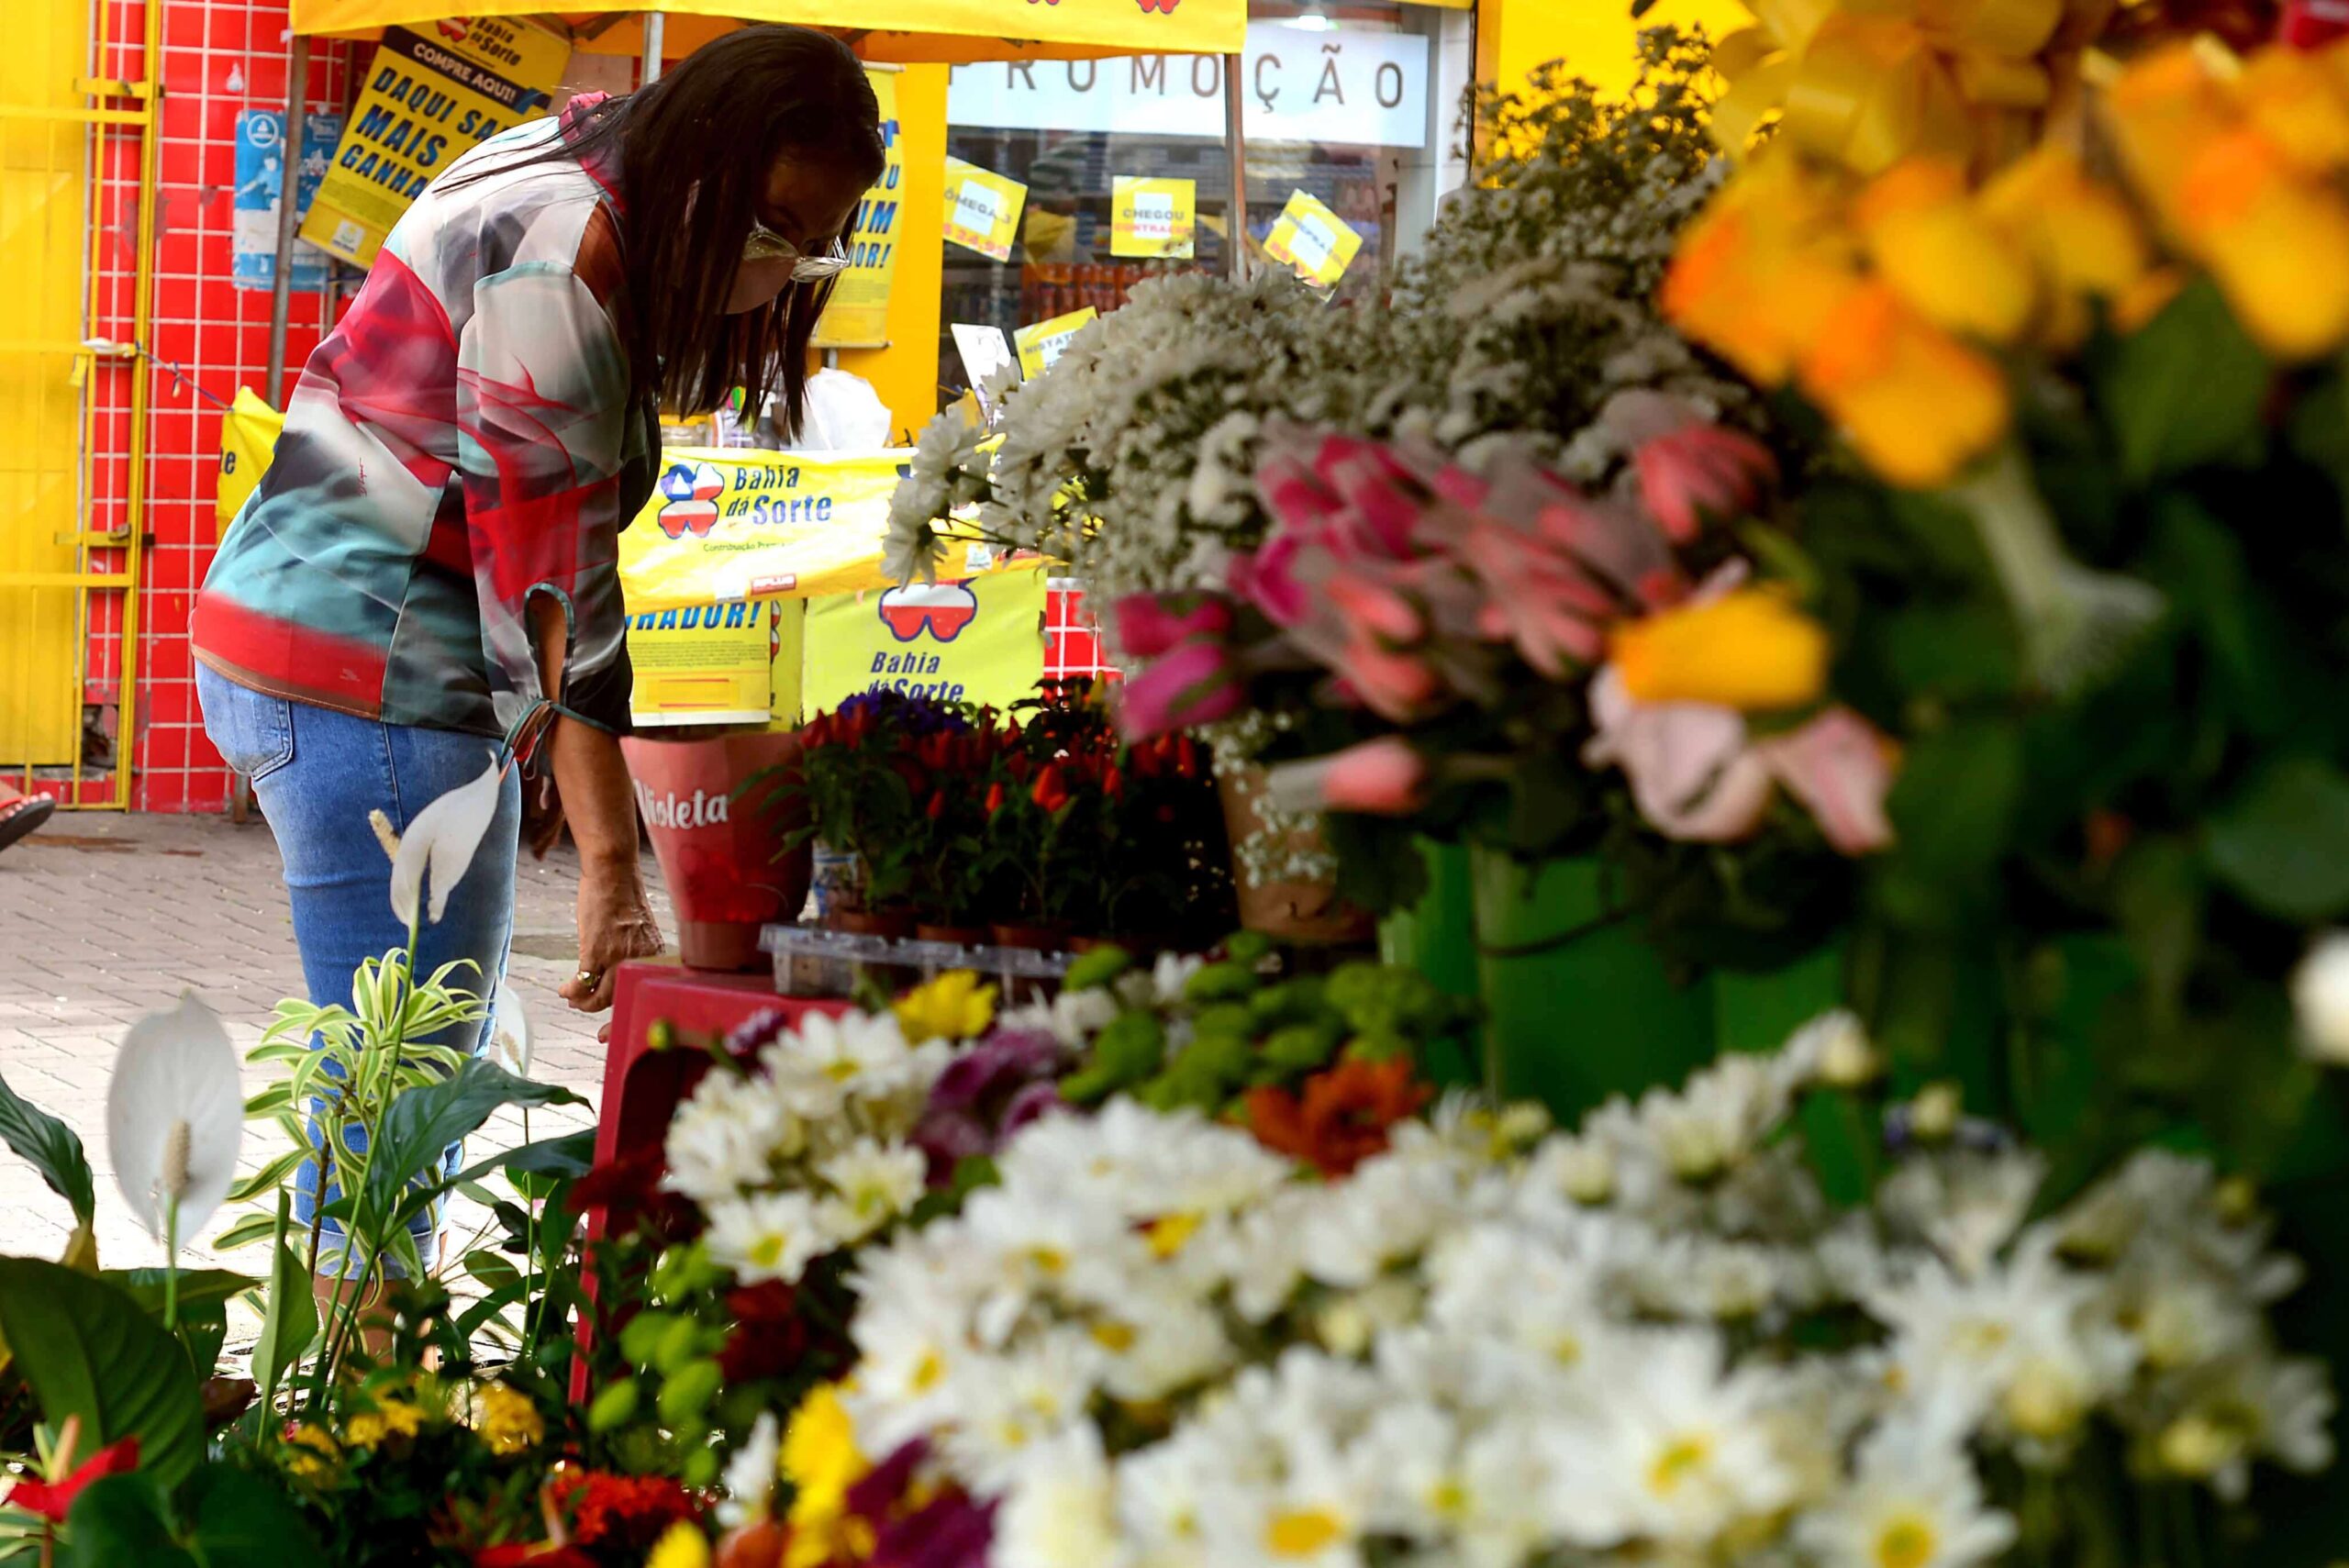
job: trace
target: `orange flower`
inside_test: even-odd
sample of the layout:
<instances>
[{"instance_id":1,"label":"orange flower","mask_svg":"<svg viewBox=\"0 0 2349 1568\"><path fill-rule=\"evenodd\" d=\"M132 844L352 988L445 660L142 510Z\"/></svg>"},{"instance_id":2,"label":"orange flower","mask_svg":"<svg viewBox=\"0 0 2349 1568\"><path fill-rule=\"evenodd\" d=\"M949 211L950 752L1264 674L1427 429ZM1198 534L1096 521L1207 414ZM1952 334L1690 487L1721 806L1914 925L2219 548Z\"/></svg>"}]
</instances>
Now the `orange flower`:
<instances>
[{"instance_id":1,"label":"orange flower","mask_svg":"<svg viewBox=\"0 0 2349 1568\"><path fill-rule=\"evenodd\" d=\"M1854 251L1835 225L1828 196L1790 155L1756 158L1684 233L1659 302L1675 325L1716 350L1754 381L1769 386L1783 383L1827 316L1857 280Z\"/></svg>"},{"instance_id":2,"label":"orange flower","mask_svg":"<svg viewBox=\"0 0 2349 1568\"><path fill-rule=\"evenodd\" d=\"M1916 314L1887 285L1873 282L1853 291L1823 328L1800 368L1800 384L1842 428L1869 465L1881 476L1898 485L1927 489L1946 483L1967 462L1994 444L2006 429L2009 409L2006 383L1998 366Z\"/></svg>"},{"instance_id":3,"label":"orange flower","mask_svg":"<svg viewBox=\"0 0 2349 1568\"><path fill-rule=\"evenodd\" d=\"M2215 137L2194 154L2179 183L2178 215L2183 233L2213 273L2246 329L2272 352L2294 359L2327 353L2349 335L2349 206L2332 189L2301 176L2266 136L2246 125Z\"/></svg>"},{"instance_id":4,"label":"orange flower","mask_svg":"<svg viewBox=\"0 0 2349 1568\"><path fill-rule=\"evenodd\" d=\"M2248 119L2302 174L2323 178L2349 164L2349 78L2341 70L2349 58L2339 47L2325 51L2332 59L2288 47L2263 50L2247 60L2231 89Z\"/></svg>"},{"instance_id":5,"label":"orange flower","mask_svg":"<svg viewBox=\"0 0 2349 1568\"><path fill-rule=\"evenodd\" d=\"M1880 277L1910 306L1940 327L2004 344L2020 334L2032 317L2037 286L2027 254L1977 209L1961 167L1944 159L1917 158L1901 162L1871 183L1854 204L1854 216Z\"/></svg>"},{"instance_id":6,"label":"orange flower","mask_svg":"<svg viewBox=\"0 0 2349 1568\"><path fill-rule=\"evenodd\" d=\"M1432 1090L1413 1079L1411 1061L1399 1057L1374 1064L1351 1058L1305 1082L1302 1096L1273 1085L1252 1090L1245 1100L1249 1125L1257 1140L1270 1150L1307 1162L1327 1176L1342 1176L1387 1148L1389 1128L1416 1114L1431 1098Z\"/></svg>"},{"instance_id":7,"label":"orange flower","mask_svg":"<svg viewBox=\"0 0 2349 1568\"><path fill-rule=\"evenodd\" d=\"M2131 208L2118 194L2089 180L2075 153L2049 143L2015 163L1992 180L1978 198L1981 214L2031 258L2049 285L2043 337L2059 347L2074 344L2086 335L2089 322L2085 298L2124 299L2138 288L2150 264L2148 246Z\"/></svg>"}]
</instances>

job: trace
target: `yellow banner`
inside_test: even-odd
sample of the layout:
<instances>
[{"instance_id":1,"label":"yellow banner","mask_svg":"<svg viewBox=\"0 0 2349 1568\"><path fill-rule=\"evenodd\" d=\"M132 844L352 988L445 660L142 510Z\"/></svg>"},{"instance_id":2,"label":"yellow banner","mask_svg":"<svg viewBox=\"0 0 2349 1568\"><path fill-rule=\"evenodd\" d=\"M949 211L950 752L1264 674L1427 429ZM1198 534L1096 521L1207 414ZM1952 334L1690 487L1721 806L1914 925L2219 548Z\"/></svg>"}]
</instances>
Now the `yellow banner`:
<instances>
[{"instance_id":1,"label":"yellow banner","mask_svg":"<svg viewBox=\"0 0 2349 1568\"><path fill-rule=\"evenodd\" d=\"M1030 570L821 600L808 606L805 700L809 712L829 710L860 690L884 689L1002 706L1031 694L1043 671L1046 579L1043 570Z\"/></svg>"},{"instance_id":2,"label":"yellow banner","mask_svg":"<svg viewBox=\"0 0 2349 1568\"><path fill-rule=\"evenodd\" d=\"M1031 379L1051 368L1080 328L1099 317L1096 307L1088 307L1019 329L1014 338L1021 366L1023 379Z\"/></svg>"},{"instance_id":3,"label":"yellow banner","mask_svg":"<svg viewBox=\"0 0 2349 1568\"><path fill-rule=\"evenodd\" d=\"M888 306L896 268L904 165L897 105L897 69L868 67L867 73L878 100L886 154L885 175L860 204L847 244L854 263L841 275L813 337L818 349L883 348L888 346Z\"/></svg>"},{"instance_id":4,"label":"yellow banner","mask_svg":"<svg viewBox=\"0 0 2349 1568\"><path fill-rule=\"evenodd\" d=\"M218 532L223 537L257 486L272 457L284 417L250 388L240 387L223 421L216 506Z\"/></svg>"},{"instance_id":5,"label":"yellow banner","mask_svg":"<svg viewBox=\"0 0 2349 1568\"><path fill-rule=\"evenodd\" d=\"M1363 243L1362 236L1322 202L1302 190L1294 193L1264 243L1265 254L1295 268L1301 277L1322 289L1333 289L1353 262Z\"/></svg>"},{"instance_id":6,"label":"yellow banner","mask_svg":"<svg viewBox=\"0 0 2349 1568\"><path fill-rule=\"evenodd\" d=\"M1024 184L951 156L945 161L944 239L1001 262L1008 261L1028 190Z\"/></svg>"},{"instance_id":7,"label":"yellow banner","mask_svg":"<svg viewBox=\"0 0 2349 1568\"><path fill-rule=\"evenodd\" d=\"M715 17L855 29L867 58L938 60L969 56L973 46L987 51L981 58L1000 58L1006 43L1025 39L1055 49L1121 53L1234 53L1245 46L1247 0L1056 0L1049 6L1028 0L665 0L659 9L672 17ZM441 14L434 0L293 0L293 29L305 34L363 32L390 26L430 27ZM545 12L545 0L487 0L474 7L476 16L521 17ZM957 36L971 42L942 52L927 45L939 35Z\"/></svg>"},{"instance_id":8,"label":"yellow banner","mask_svg":"<svg viewBox=\"0 0 2349 1568\"><path fill-rule=\"evenodd\" d=\"M301 237L342 260L370 266L386 235L428 183L463 151L519 122L539 117L570 56L569 39L532 21L476 16L435 21L428 33L390 28L376 51L342 138L301 229Z\"/></svg>"},{"instance_id":9,"label":"yellow banner","mask_svg":"<svg viewBox=\"0 0 2349 1568\"><path fill-rule=\"evenodd\" d=\"M1119 176L1113 180L1112 255L1122 257L1188 259L1194 256L1197 211L1197 183L1189 179Z\"/></svg>"},{"instance_id":10,"label":"yellow banner","mask_svg":"<svg viewBox=\"0 0 2349 1568\"><path fill-rule=\"evenodd\" d=\"M748 599L815 596L889 586L881 556L889 499L911 454L896 452L858 455L790 454L747 449L674 449L663 453L664 471L652 499L619 539L623 595L632 613ZM983 546L949 542L941 574L996 570L1003 564Z\"/></svg>"}]
</instances>

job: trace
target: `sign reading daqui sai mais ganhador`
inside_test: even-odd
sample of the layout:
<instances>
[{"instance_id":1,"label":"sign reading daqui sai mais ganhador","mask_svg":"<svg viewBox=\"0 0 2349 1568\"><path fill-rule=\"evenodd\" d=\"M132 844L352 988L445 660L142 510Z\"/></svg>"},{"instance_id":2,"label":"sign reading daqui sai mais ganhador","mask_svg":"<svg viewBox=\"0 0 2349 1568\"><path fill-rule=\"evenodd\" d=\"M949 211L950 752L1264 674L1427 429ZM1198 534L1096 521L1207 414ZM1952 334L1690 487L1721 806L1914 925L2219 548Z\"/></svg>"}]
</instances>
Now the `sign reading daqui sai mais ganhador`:
<instances>
[{"instance_id":1,"label":"sign reading daqui sai mais ganhador","mask_svg":"<svg viewBox=\"0 0 2349 1568\"><path fill-rule=\"evenodd\" d=\"M429 36L400 28L387 28L340 144L300 231L301 238L348 262L369 267L393 226L433 177L471 147L543 111L570 56L569 40L541 25L520 18L473 17L439 21Z\"/></svg>"},{"instance_id":2,"label":"sign reading daqui sai mais ganhador","mask_svg":"<svg viewBox=\"0 0 2349 1568\"><path fill-rule=\"evenodd\" d=\"M861 200L845 243L852 264L840 277L813 337L818 349L885 348L889 345L888 305L895 274L904 166L904 156L897 104L897 67L867 66L867 72L879 106L885 152L884 177Z\"/></svg>"}]
</instances>

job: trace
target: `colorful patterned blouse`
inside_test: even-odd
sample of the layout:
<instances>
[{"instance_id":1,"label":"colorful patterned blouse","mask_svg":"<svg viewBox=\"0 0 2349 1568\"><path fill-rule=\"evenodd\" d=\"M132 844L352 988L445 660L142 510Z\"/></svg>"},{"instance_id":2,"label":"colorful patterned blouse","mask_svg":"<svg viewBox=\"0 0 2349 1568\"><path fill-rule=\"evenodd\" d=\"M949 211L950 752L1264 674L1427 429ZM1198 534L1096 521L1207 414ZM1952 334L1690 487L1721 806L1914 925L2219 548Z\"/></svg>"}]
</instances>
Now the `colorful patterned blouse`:
<instances>
[{"instance_id":1,"label":"colorful patterned blouse","mask_svg":"<svg viewBox=\"0 0 2349 1568\"><path fill-rule=\"evenodd\" d=\"M545 709L528 607L542 593L565 606L570 630L561 707L605 729L626 729L631 679L618 568L618 532L649 497L658 459L658 426L650 404L633 399L619 315L627 300L611 172L563 161L501 169L555 132L547 119L509 129L456 161L397 223L343 322L321 342L298 380L270 470L230 528L192 614L195 653L222 675L254 689L386 722L512 737ZM451 190L451 174L494 171Z\"/></svg>"}]
</instances>

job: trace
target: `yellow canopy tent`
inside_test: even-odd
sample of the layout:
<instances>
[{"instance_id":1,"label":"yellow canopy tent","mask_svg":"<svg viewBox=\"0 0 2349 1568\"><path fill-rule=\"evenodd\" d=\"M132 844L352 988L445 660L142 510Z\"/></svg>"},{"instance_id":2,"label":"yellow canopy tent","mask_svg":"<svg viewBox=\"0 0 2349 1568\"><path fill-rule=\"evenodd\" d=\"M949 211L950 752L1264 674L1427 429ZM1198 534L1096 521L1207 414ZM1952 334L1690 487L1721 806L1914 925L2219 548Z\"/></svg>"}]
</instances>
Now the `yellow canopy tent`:
<instances>
[{"instance_id":1,"label":"yellow canopy tent","mask_svg":"<svg viewBox=\"0 0 2349 1568\"><path fill-rule=\"evenodd\" d=\"M475 0L462 8L466 16L555 17L572 27L577 47L597 53L644 53L645 17L655 17L661 48L671 57L682 56L718 33L746 22L787 22L839 31L864 59L893 62L959 62L982 60L1083 58L1110 54L1238 53L1244 44L1247 0L672 0L652 12L638 6L551 10L529 0ZM451 15L451 0L293 0L292 21L295 34L373 37L386 26L426 27Z\"/></svg>"}]
</instances>

